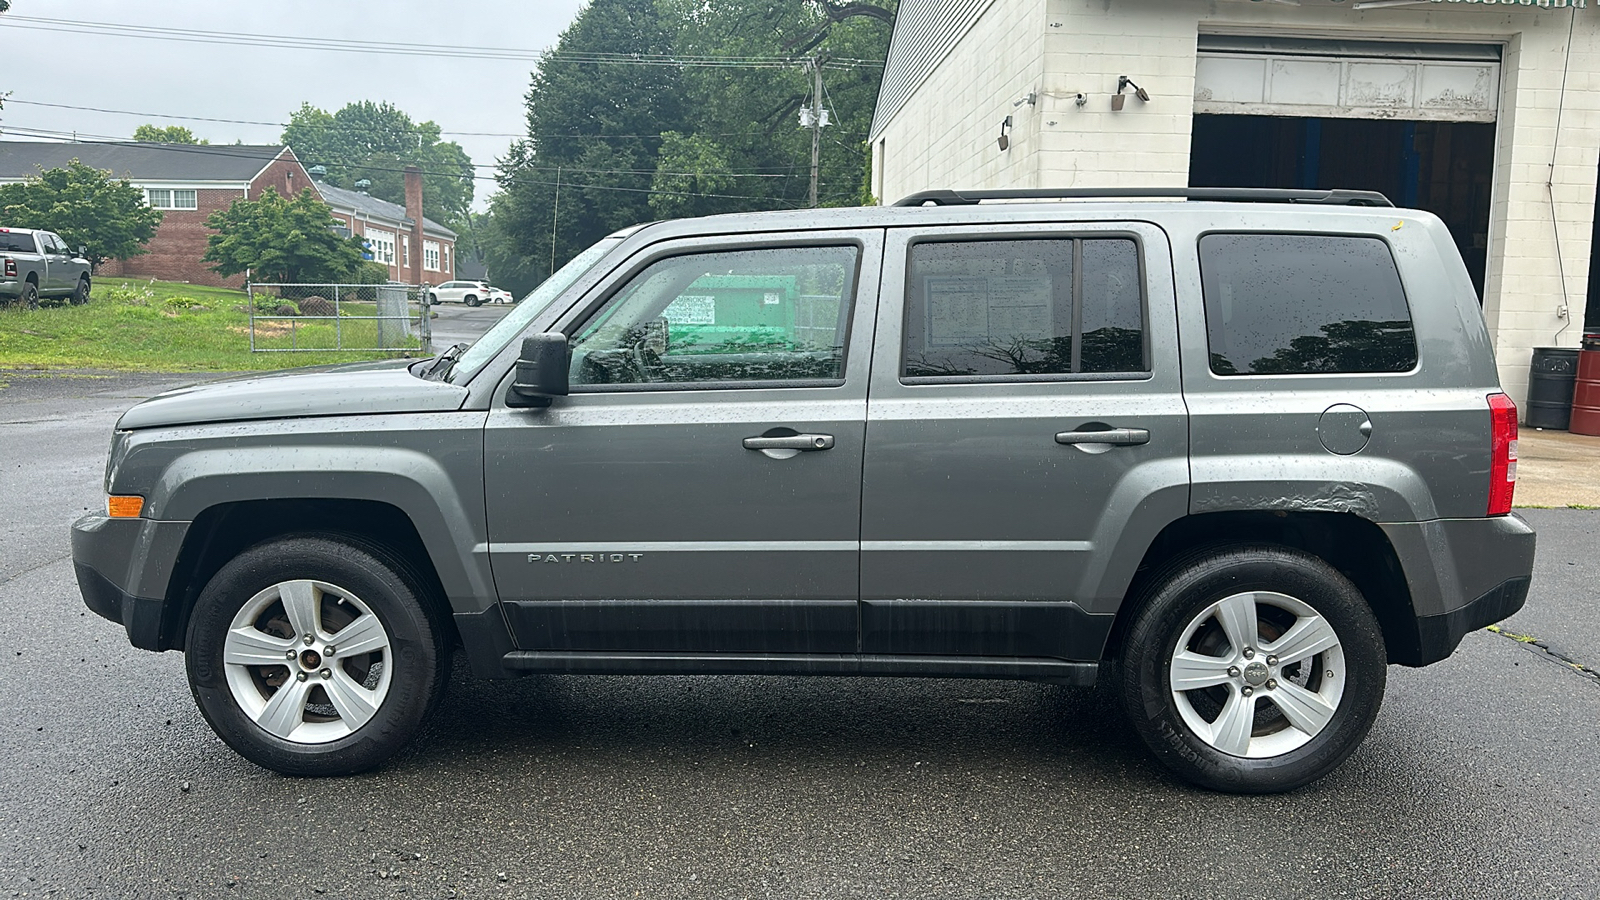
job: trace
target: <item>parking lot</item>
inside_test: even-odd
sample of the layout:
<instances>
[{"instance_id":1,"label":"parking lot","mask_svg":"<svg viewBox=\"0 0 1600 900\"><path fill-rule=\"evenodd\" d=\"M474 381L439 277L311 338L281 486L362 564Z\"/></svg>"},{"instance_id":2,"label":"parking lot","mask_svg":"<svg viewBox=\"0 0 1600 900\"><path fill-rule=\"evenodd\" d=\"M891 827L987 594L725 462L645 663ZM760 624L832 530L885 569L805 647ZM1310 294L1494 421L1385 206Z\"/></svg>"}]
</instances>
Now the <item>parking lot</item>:
<instances>
[{"instance_id":1,"label":"parking lot","mask_svg":"<svg viewBox=\"0 0 1600 900\"><path fill-rule=\"evenodd\" d=\"M1600 511L1525 510L1541 537L1529 607L1504 626L1537 644L1490 632L1471 633L1451 660L1423 670L1391 668L1386 706L1365 746L1329 779L1286 797L1231 797L1189 789L1152 763L1101 692L1015 682L727 677L639 678L532 677L513 682L474 681L460 665L438 718L411 751L384 769L351 779L282 778L243 761L211 734L191 703L180 656L133 650L120 629L83 609L68 560L67 525L102 502L101 479L110 427L129 404L194 377L0 374L0 662L0 896L43 897L1225 897L1594 897L1600 894L1600 679L1584 666L1600 667Z\"/></svg>"}]
</instances>

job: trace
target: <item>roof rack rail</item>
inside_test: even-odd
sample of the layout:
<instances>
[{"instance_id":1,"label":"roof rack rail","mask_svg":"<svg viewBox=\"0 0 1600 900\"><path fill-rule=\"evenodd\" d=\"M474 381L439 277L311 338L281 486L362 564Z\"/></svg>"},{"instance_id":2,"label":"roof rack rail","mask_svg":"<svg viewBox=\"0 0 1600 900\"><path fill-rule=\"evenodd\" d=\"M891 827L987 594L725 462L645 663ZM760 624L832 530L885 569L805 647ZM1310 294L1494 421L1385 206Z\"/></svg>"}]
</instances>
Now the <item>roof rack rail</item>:
<instances>
[{"instance_id":1,"label":"roof rack rail","mask_svg":"<svg viewBox=\"0 0 1600 900\"><path fill-rule=\"evenodd\" d=\"M1395 206L1384 194L1375 191L1236 188L1177 188L1139 187L1135 188L1065 188L977 190L930 190L911 194L895 202L896 207L975 205L986 200L1161 198L1237 202L1294 203L1379 207Z\"/></svg>"}]
</instances>

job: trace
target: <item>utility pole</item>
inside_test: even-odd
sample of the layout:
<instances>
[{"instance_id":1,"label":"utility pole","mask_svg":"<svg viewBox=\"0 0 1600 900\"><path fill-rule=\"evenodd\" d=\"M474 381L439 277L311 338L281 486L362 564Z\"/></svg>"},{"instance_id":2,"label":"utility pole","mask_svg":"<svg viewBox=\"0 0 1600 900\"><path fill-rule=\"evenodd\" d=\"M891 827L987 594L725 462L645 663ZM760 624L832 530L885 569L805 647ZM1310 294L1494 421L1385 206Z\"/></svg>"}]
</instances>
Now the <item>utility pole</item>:
<instances>
[{"instance_id":1,"label":"utility pole","mask_svg":"<svg viewBox=\"0 0 1600 900\"><path fill-rule=\"evenodd\" d=\"M552 276L555 272L557 231L557 225L559 213L560 190L561 184L561 166L558 165L556 171L555 193L552 218L551 239L552 244L550 269L548 274Z\"/></svg>"},{"instance_id":2,"label":"utility pole","mask_svg":"<svg viewBox=\"0 0 1600 900\"><path fill-rule=\"evenodd\" d=\"M808 108L803 108L799 111L800 127L812 129L812 144L809 198L809 205L813 208L818 207L818 192L820 169L821 129L831 124L829 113L824 107L820 57L813 57L808 63L813 75L813 104Z\"/></svg>"}]
</instances>

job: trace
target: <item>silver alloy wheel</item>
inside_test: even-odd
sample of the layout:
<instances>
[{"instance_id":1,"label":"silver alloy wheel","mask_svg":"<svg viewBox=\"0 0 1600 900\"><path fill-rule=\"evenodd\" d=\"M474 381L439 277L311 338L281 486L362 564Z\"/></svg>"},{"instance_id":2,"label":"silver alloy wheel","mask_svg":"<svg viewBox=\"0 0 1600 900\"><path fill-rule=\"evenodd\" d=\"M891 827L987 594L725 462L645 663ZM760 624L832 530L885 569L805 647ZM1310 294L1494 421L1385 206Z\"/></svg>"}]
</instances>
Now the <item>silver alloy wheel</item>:
<instances>
[{"instance_id":1,"label":"silver alloy wheel","mask_svg":"<svg viewBox=\"0 0 1600 900\"><path fill-rule=\"evenodd\" d=\"M1327 727L1338 710L1346 684L1344 656L1338 635L1327 620L1306 603L1278 592L1256 591L1231 595L1208 606L1185 627L1170 661L1169 685L1180 716L1193 733L1215 749L1233 756L1258 759L1278 756L1302 747Z\"/></svg>"},{"instance_id":2,"label":"silver alloy wheel","mask_svg":"<svg viewBox=\"0 0 1600 900\"><path fill-rule=\"evenodd\" d=\"M233 699L247 716L268 733L294 743L321 744L343 739L367 723L379 709L388 693L392 674L390 641L386 630L369 606L348 591L323 581L295 580L275 584L252 597L233 618L223 644L224 671Z\"/></svg>"}]
</instances>

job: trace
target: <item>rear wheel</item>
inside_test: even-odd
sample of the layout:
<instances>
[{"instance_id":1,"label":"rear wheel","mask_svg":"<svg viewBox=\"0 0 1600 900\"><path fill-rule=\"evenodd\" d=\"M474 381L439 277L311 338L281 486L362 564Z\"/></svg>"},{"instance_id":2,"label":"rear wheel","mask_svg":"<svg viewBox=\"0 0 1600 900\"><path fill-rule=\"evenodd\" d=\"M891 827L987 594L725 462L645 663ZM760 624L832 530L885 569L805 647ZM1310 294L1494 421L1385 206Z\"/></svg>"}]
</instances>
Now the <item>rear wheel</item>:
<instances>
[{"instance_id":1,"label":"rear wheel","mask_svg":"<svg viewBox=\"0 0 1600 900\"><path fill-rule=\"evenodd\" d=\"M442 624L424 603L415 579L380 549L342 536L307 536L282 539L249 549L225 565L202 591L191 616L186 653L190 685L205 718L224 741L252 762L287 775L343 775L383 764L411 740L441 695L450 664Z\"/></svg>"},{"instance_id":2,"label":"rear wheel","mask_svg":"<svg viewBox=\"0 0 1600 900\"><path fill-rule=\"evenodd\" d=\"M33 281L25 282L21 293L17 301L17 305L25 309L34 310L38 308L39 302L38 287Z\"/></svg>"},{"instance_id":3,"label":"rear wheel","mask_svg":"<svg viewBox=\"0 0 1600 900\"><path fill-rule=\"evenodd\" d=\"M1235 546L1199 552L1177 561L1157 577L1130 629L1120 666L1122 702L1137 732L1160 761L1186 780L1218 790L1255 794L1291 790L1323 777L1345 760L1363 740L1379 710L1386 680L1386 653L1379 625L1360 593L1344 576L1320 559L1285 547Z\"/></svg>"},{"instance_id":4,"label":"rear wheel","mask_svg":"<svg viewBox=\"0 0 1600 900\"><path fill-rule=\"evenodd\" d=\"M81 305L89 302L91 286L89 277L86 275L80 278L70 298L71 305Z\"/></svg>"}]
</instances>

